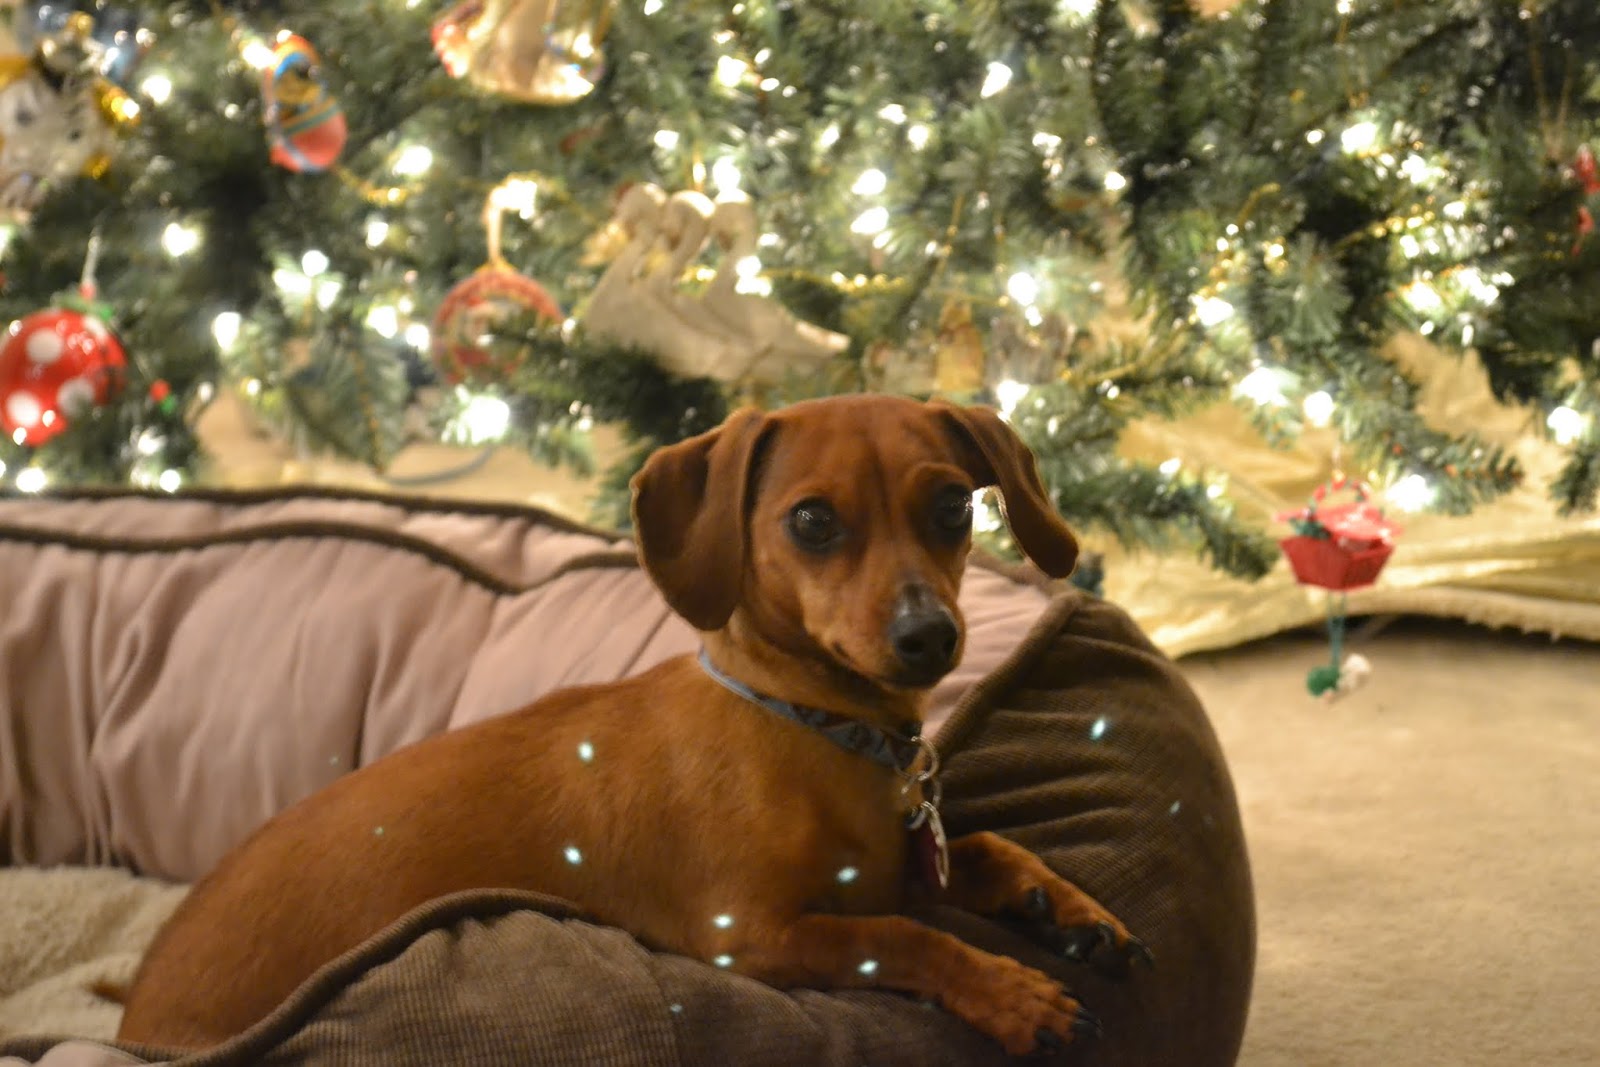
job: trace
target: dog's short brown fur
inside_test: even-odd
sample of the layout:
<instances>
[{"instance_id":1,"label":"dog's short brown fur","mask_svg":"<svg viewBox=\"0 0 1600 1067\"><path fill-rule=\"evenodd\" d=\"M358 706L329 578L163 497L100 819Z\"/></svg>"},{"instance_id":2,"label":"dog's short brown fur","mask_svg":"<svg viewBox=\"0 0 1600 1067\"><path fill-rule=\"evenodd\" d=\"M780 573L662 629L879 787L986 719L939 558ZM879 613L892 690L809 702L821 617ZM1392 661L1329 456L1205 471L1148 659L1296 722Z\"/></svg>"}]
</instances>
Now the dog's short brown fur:
<instances>
[{"instance_id":1,"label":"dog's short brown fur","mask_svg":"<svg viewBox=\"0 0 1600 1067\"><path fill-rule=\"evenodd\" d=\"M1059 983L1010 959L988 954L900 914L909 892L905 777L726 690L686 656L622 682L560 691L523 710L409 746L342 778L271 820L202 880L156 938L129 992L119 1038L167 1046L209 1046L255 1024L319 967L429 899L475 887L517 887L561 896L656 948L689 955L781 987L880 987L930 998L1018 1054L1063 1046L1094 1024ZM927 688L960 658L958 586L970 545L970 495L976 487L998 485L1015 539L1046 573L1066 575L1076 559L1075 539L1048 504L1027 448L992 411L886 397L845 397L803 403L769 414L742 409L717 430L656 452L635 480L634 518L643 563L673 609L698 628L714 665L763 693L903 732L919 725ZM1097 948L1116 955L1141 949L1117 920L1021 847L982 832L952 842L949 901L977 912L1046 920L1059 930L1090 932Z\"/></svg>"}]
</instances>

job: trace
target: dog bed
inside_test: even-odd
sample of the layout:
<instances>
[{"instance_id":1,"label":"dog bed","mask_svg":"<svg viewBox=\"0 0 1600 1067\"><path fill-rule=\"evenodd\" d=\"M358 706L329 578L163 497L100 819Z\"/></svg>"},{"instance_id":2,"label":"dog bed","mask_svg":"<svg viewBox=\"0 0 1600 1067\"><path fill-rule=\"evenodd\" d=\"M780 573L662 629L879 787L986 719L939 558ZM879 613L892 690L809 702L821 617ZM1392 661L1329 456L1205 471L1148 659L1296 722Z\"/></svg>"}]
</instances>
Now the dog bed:
<instances>
[{"instance_id":1,"label":"dog bed","mask_svg":"<svg viewBox=\"0 0 1600 1067\"><path fill-rule=\"evenodd\" d=\"M695 633L667 610L623 539L530 510L300 490L256 493L90 494L0 498L0 866L0 887L39 868L122 867L150 886L194 881L256 825L339 775L414 740L523 705L561 686L622 678L695 647ZM1106 1038L1074 1057L1085 1064L1209 1066L1233 1063L1242 1034L1253 966L1254 917L1247 859L1231 783L1207 718L1179 674L1115 607L1071 591L1048 591L1011 569L975 561L962 591L969 632L966 660L936 691L931 727L945 764L943 813L951 835L990 828L1025 844L1116 912L1156 952L1158 967L1118 983L1056 958L1009 926L942 908L927 918L970 942L1045 969L1070 985L1105 1023ZM625 933L593 924L562 901L496 889L435 900L323 969L255 1029L197 1056L115 1044L93 1031L0 1040L0 1064L382 1063L960 1065L1003 1061L996 1045L942 1012L895 993L777 991L687 959L649 952ZM40 981L95 975L76 958ZM0 923L0 937L43 937L39 930Z\"/></svg>"}]
</instances>

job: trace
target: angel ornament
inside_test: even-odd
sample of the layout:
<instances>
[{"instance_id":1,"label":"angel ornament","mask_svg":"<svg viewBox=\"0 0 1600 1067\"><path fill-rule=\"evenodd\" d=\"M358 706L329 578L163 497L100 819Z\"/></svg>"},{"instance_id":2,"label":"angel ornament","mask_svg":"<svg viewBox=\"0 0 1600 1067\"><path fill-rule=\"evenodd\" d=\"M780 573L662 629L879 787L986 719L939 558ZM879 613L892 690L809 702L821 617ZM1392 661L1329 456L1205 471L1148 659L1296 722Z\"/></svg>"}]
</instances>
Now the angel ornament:
<instances>
[{"instance_id":1,"label":"angel ornament","mask_svg":"<svg viewBox=\"0 0 1600 1067\"><path fill-rule=\"evenodd\" d=\"M713 202L698 192L684 191L669 196L657 186L633 185L619 201L611 224L628 239L594 289L583 316L586 328L595 336L652 352L666 369L685 377L707 377L742 386L776 383L791 374L811 372L845 349L849 338L799 320L770 297L756 278L756 219L748 200ZM682 284L710 242L720 252L712 280L698 293Z\"/></svg>"},{"instance_id":2,"label":"angel ornament","mask_svg":"<svg viewBox=\"0 0 1600 1067\"><path fill-rule=\"evenodd\" d=\"M588 96L604 73L603 41L609 26L615 0L466 0L445 12L434 24L432 34L435 51L453 77L465 77L482 90L522 102L550 106L567 104Z\"/></svg>"}]
</instances>

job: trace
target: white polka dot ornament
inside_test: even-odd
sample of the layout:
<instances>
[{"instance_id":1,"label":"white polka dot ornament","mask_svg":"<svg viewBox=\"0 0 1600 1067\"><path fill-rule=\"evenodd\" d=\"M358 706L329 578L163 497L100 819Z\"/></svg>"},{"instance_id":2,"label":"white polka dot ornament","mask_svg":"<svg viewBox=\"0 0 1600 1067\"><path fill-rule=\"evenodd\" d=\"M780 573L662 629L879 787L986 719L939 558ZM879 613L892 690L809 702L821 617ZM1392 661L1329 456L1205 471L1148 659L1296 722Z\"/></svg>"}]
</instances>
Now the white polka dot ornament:
<instances>
[{"instance_id":1,"label":"white polka dot ornament","mask_svg":"<svg viewBox=\"0 0 1600 1067\"><path fill-rule=\"evenodd\" d=\"M98 316L59 306L36 312L10 324L0 348L0 426L15 442L32 448L43 444L68 427L72 419L92 408L105 404L121 385L127 360L121 344Z\"/></svg>"}]
</instances>

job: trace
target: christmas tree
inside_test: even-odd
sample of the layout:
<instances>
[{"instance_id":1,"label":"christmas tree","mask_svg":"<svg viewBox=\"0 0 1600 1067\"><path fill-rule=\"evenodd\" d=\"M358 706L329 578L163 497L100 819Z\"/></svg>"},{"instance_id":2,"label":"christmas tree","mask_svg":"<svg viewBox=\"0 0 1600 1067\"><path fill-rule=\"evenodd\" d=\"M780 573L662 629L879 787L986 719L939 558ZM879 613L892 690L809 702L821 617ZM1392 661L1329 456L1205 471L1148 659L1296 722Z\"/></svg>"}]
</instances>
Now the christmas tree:
<instances>
[{"instance_id":1,"label":"christmas tree","mask_svg":"<svg viewBox=\"0 0 1600 1067\"><path fill-rule=\"evenodd\" d=\"M610 476L602 519L617 520L618 488L647 449L715 425L731 405L875 388L998 404L1033 446L1059 509L1075 523L1134 544L1192 543L1224 571L1260 575L1277 557L1267 533L1240 519L1212 472L1135 463L1117 454L1124 427L1232 397L1273 437L1333 422L1345 459L1402 505L1462 512L1518 483L1516 462L1463 427L1430 427L1415 413L1417 386L1384 351L1401 331L1479 356L1499 397L1525 405L1571 457L1550 491L1559 511L1593 509L1600 486L1600 301L1593 300L1600 249L1588 200L1600 187L1588 141L1600 112L1600 9L1589 0L1246 0L1242 4L1133 1L476 0L448 9L425 0L134 5L102 0L73 31L49 5L21 3L13 83L111 117L104 159L35 181L5 253L4 315L60 334L56 320L26 320L78 285L92 243L96 291L127 357L118 389L23 399L7 416L0 479L22 488L86 481L176 486L204 476L195 412L222 389L239 392L278 433L382 467L409 437L517 444L552 462L588 463L584 436L596 421L621 424L635 450ZM66 136L0 107L7 145ZM0 355L0 407L15 391L20 355ZM139 28L115 49L110 23Z\"/></svg>"}]
</instances>

